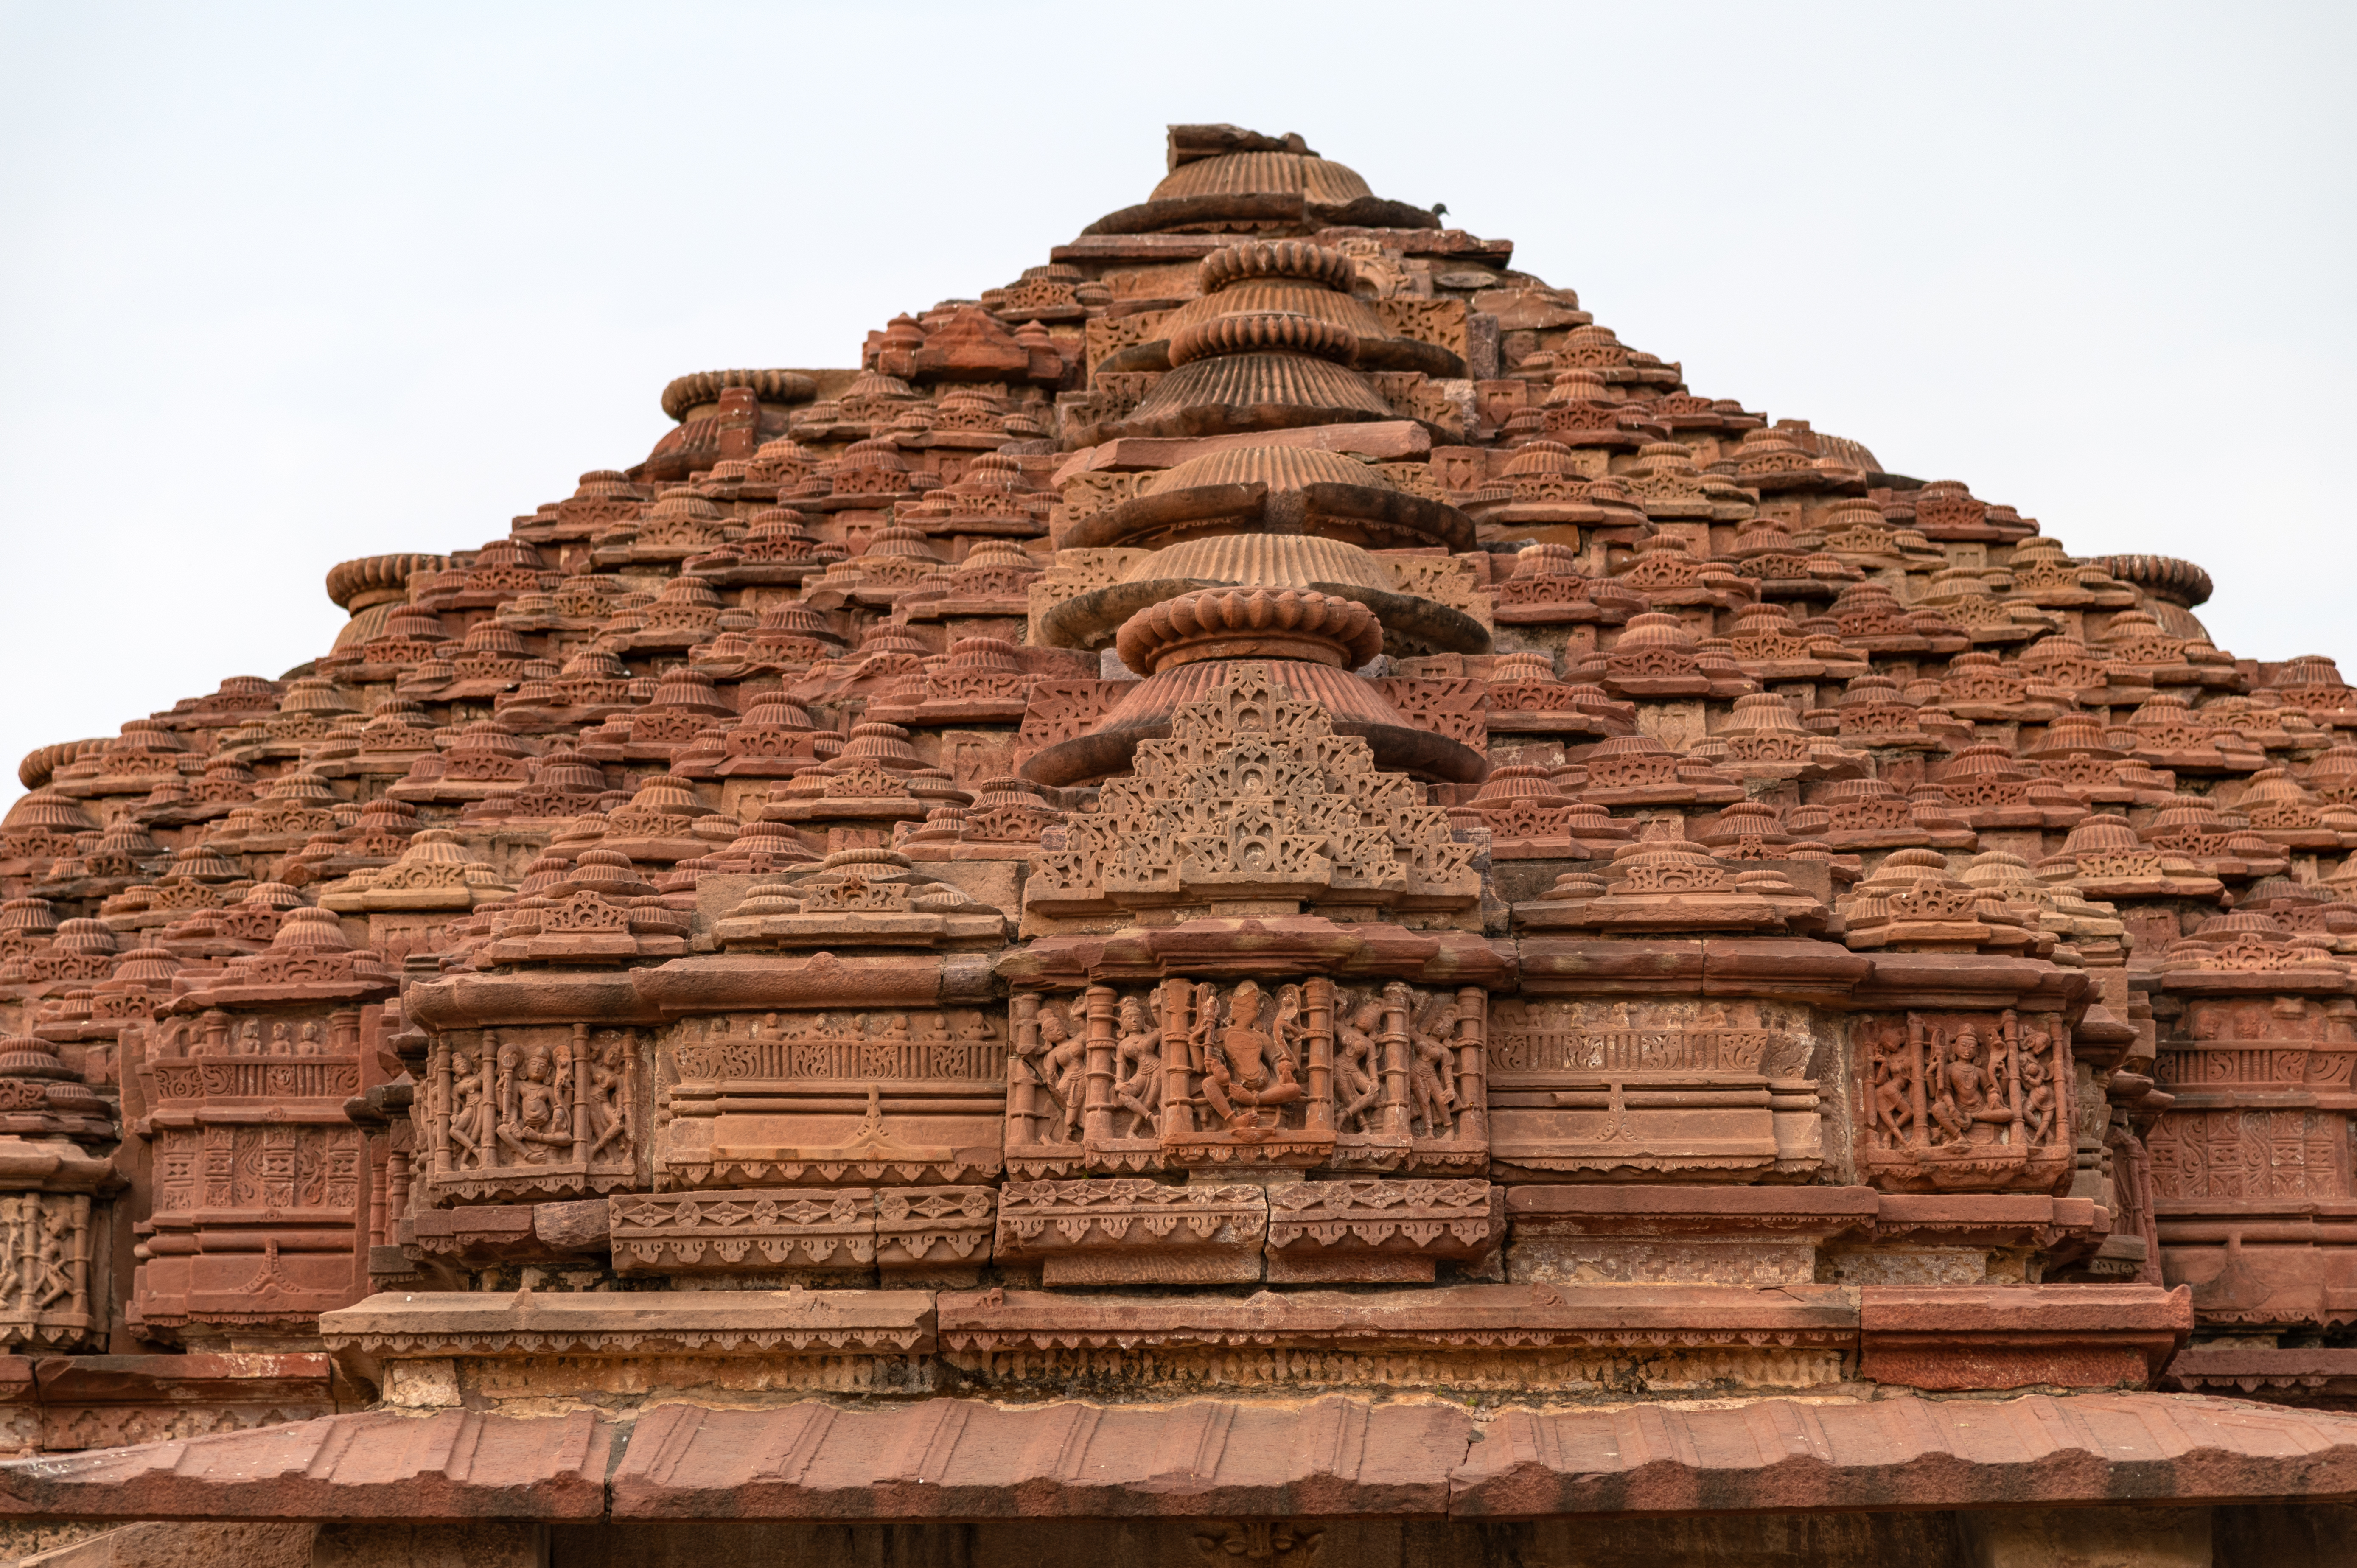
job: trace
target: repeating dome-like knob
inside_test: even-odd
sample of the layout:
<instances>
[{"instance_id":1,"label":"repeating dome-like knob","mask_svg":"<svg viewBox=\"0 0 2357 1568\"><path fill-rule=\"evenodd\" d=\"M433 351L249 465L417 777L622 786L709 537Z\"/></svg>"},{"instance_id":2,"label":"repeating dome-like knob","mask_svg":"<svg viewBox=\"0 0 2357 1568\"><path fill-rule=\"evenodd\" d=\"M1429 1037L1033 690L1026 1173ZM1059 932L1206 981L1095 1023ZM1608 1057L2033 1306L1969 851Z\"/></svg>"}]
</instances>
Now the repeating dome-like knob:
<instances>
[{"instance_id":1,"label":"repeating dome-like knob","mask_svg":"<svg viewBox=\"0 0 2357 1568\"><path fill-rule=\"evenodd\" d=\"M0 1078L23 1079L70 1079L74 1075L59 1059L55 1047L47 1041L30 1037L0 1038Z\"/></svg>"},{"instance_id":2,"label":"repeating dome-like knob","mask_svg":"<svg viewBox=\"0 0 2357 1568\"><path fill-rule=\"evenodd\" d=\"M1352 262L1341 252L1301 241L1255 241L1226 247L1207 256L1200 265L1200 287L1206 295L1244 280L1278 277L1300 279L1346 293L1351 287L1355 270Z\"/></svg>"},{"instance_id":3,"label":"repeating dome-like knob","mask_svg":"<svg viewBox=\"0 0 2357 1568\"><path fill-rule=\"evenodd\" d=\"M354 613L373 604L395 601L405 596L408 576L414 572L447 569L449 562L447 556L414 553L392 553L349 560L331 567L326 577L327 593L339 607Z\"/></svg>"},{"instance_id":4,"label":"repeating dome-like knob","mask_svg":"<svg viewBox=\"0 0 2357 1568\"><path fill-rule=\"evenodd\" d=\"M783 403L807 402L816 395L817 384L813 378L797 371L774 369L736 369L692 373L676 378L664 387L660 402L665 414L675 420L684 419L691 408L717 401L723 390L737 387L749 388L759 402Z\"/></svg>"},{"instance_id":5,"label":"repeating dome-like knob","mask_svg":"<svg viewBox=\"0 0 2357 1568\"><path fill-rule=\"evenodd\" d=\"M1382 650L1383 630L1372 612L1354 600L1307 590L1222 589L1187 594L1141 610L1125 624L1116 637L1116 651L1126 667L1144 674L1201 660L1255 657L1299 660L1345 668L1361 666Z\"/></svg>"},{"instance_id":6,"label":"repeating dome-like knob","mask_svg":"<svg viewBox=\"0 0 2357 1568\"><path fill-rule=\"evenodd\" d=\"M1358 338L1345 328L1296 311L1254 311L1212 317L1183 328L1169 340L1168 358L1174 366L1209 358L1258 352L1300 352L1344 365L1356 358Z\"/></svg>"}]
</instances>

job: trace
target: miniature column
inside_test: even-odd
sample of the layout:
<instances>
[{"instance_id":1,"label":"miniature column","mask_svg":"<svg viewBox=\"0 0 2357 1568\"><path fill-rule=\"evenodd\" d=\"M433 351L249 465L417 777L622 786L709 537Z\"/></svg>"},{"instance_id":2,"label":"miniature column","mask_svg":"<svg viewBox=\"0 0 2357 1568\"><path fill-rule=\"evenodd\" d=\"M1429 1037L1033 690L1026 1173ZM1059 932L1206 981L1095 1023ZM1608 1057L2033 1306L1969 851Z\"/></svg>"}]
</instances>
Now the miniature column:
<instances>
[{"instance_id":1,"label":"miniature column","mask_svg":"<svg viewBox=\"0 0 2357 1568\"><path fill-rule=\"evenodd\" d=\"M1113 1134L1113 1098L1118 1046L1115 993L1109 986L1091 986L1085 993L1086 1061L1086 1087L1082 1126L1084 1138L1091 1140L1109 1139Z\"/></svg>"},{"instance_id":2,"label":"miniature column","mask_svg":"<svg viewBox=\"0 0 2357 1568\"><path fill-rule=\"evenodd\" d=\"M1016 994L1010 1003L1011 1047L1006 1064L1010 1123L1022 1128L1022 1143L1045 1143L1044 1128L1036 1124L1039 1119L1037 1088L1038 1069L1032 1061L1039 1049L1039 995L1028 992Z\"/></svg>"},{"instance_id":3,"label":"miniature column","mask_svg":"<svg viewBox=\"0 0 2357 1568\"><path fill-rule=\"evenodd\" d=\"M449 1176L452 1168L451 1126L456 1100L451 1066L451 1048L446 1037L438 1035L433 1036L429 1050L427 1118L432 1144L430 1153L432 1175L438 1177Z\"/></svg>"},{"instance_id":4,"label":"miniature column","mask_svg":"<svg viewBox=\"0 0 2357 1568\"><path fill-rule=\"evenodd\" d=\"M1462 987L1458 994L1457 1089L1459 1108L1457 1122L1458 1142L1480 1144L1488 1139L1486 1071L1487 993L1480 987Z\"/></svg>"},{"instance_id":5,"label":"miniature column","mask_svg":"<svg viewBox=\"0 0 2357 1568\"><path fill-rule=\"evenodd\" d=\"M1909 1040L1911 1069L1911 1108L1913 1115L1913 1141L1916 1147L1926 1147L1930 1144L1926 1078L1927 1063L1923 1023L1920 1016L1910 1013L1908 1018Z\"/></svg>"},{"instance_id":6,"label":"miniature column","mask_svg":"<svg viewBox=\"0 0 2357 1568\"><path fill-rule=\"evenodd\" d=\"M1331 1132L1334 1124L1332 1096L1334 1020L1334 989L1330 980L1317 976L1305 983L1303 1011L1308 1047L1306 1070L1308 1098L1305 1124L1310 1131Z\"/></svg>"},{"instance_id":7,"label":"miniature column","mask_svg":"<svg viewBox=\"0 0 2357 1568\"><path fill-rule=\"evenodd\" d=\"M70 1266L72 1313L87 1317L91 1313L90 1281L92 1201L89 1194L74 1195L71 1200L73 1217Z\"/></svg>"},{"instance_id":8,"label":"miniature column","mask_svg":"<svg viewBox=\"0 0 2357 1568\"><path fill-rule=\"evenodd\" d=\"M1379 1042L1382 1048L1383 1123L1384 1133L1405 1140L1411 1136L1410 1108L1410 1038L1408 1031L1410 995L1405 983L1394 982L1385 987L1383 1031Z\"/></svg>"},{"instance_id":9,"label":"miniature column","mask_svg":"<svg viewBox=\"0 0 2357 1568\"><path fill-rule=\"evenodd\" d=\"M1198 1022L1191 1017L1190 1004L1195 995L1194 988L1181 979L1164 983L1158 1006L1163 1022L1163 1057L1165 1076L1161 1131L1164 1137L1190 1133L1195 1130L1191 1105L1192 1072L1200 1067L1193 1058L1198 1047L1190 1024Z\"/></svg>"},{"instance_id":10,"label":"miniature column","mask_svg":"<svg viewBox=\"0 0 2357 1568\"><path fill-rule=\"evenodd\" d=\"M590 1060L588 1042L589 1028L586 1022L576 1022L570 1049L570 1065L572 1079L572 1101L571 1114L573 1155L587 1168L591 1140L590 1119Z\"/></svg>"}]
</instances>

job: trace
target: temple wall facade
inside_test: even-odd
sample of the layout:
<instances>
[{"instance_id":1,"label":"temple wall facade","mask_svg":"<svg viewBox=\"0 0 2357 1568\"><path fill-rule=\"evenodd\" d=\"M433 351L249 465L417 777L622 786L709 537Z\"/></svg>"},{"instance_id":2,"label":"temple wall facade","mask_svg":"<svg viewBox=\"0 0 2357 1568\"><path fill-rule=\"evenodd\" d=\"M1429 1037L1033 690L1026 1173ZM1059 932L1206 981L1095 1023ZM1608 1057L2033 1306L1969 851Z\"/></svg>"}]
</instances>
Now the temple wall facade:
<instances>
[{"instance_id":1,"label":"temple wall facade","mask_svg":"<svg viewBox=\"0 0 2357 1568\"><path fill-rule=\"evenodd\" d=\"M1006 285L893 318L844 368L710 371L664 387L661 438L470 550L346 561L327 575L349 624L319 658L27 756L0 844L0 1518L147 1522L60 1551L361 1562L1024 1561L1775 1562L2282 1562L2287 1541L2333 1542L2357 1458L2357 697L2327 658L2239 659L2209 640L2201 567L2162 556L2087 557L1962 482L1890 473L1860 442L1700 392L1486 240L1389 198L1294 137L1174 126L1163 181Z\"/></svg>"}]
</instances>

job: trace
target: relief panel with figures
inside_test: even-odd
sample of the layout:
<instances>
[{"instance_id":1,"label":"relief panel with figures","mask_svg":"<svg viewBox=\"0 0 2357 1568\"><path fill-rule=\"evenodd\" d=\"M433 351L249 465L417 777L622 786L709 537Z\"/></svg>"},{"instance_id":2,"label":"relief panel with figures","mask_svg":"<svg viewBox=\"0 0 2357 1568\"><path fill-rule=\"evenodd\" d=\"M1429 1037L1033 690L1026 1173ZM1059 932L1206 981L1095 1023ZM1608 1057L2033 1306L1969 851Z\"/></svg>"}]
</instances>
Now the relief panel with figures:
<instances>
[{"instance_id":1,"label":"relief panel with figures","mask_svg":"<svg viewBox=\"0 0 2357 1568\"><path fill-rule=\"evenodd\" d=\"M1231 986L1174 979L1142 993L1094 987L1077 998L1020 994L1012 1002L1006 1148L1011 1169L1020 1176L1255 1166L1479 1173L1488 1163L1483 1037L1487 1002L1484 992L1420 993L1402 983L1352 990L1315 976L1297 982L1244 981Z\"/></svg>"},{"instance_id":2,"label":"relief panel with figures","mask_svg":"<svg viewBox=\"0 0 2357 1568\"><path fill-rule=\"evenodd\" d=\"M1911 1014L1861 1022L1853 1031L1854 1059L1859 1075L1860 1175L1870 1184L1892 1191L2050 1190L2076 1162L2069 1099L2072 1073L2068 1029L2059 1016L2018 1015L2010 1009L2001 1014Z\"/></svg>"},{"instance_id":3,"label":"relief panel with figures","mask_svg":"<svg viewBox=\"0 0 2357 1568\"><path fill-rule=\"evenodd\" d=\"M427 1153L424 1185L429 1204L565 1197L608 1192L632 1185L640 1171L639 1127L641 1098L639 1035L632 1030L597 1030L577 1026L451 1033L436 1037L430 1053L420 1140Z\"/></svg>"},{"instance_id":4,"label":"relief panel with figures","mask_svg":"<svg viewBox=\"0 0 2357 1568\"><path fill-rule=\"evenodd\" d=\"M0 1193L0 1347L16 1353L81 1348L103 1317L92 1310L93 1262L105 1242L103 1212L87 1194Z\"/></svg>"}]
</instances>

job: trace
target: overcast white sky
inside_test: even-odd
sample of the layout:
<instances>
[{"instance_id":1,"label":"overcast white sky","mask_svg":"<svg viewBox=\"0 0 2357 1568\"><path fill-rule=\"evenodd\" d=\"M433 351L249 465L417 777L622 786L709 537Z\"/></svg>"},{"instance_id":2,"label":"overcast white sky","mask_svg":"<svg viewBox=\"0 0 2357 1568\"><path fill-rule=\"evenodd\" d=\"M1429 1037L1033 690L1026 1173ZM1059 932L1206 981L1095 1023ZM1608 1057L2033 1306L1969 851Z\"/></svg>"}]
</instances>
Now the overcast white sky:
<instances>
[{"instance_id":1,"label":"overcast white sky","mask_svg":"<svg viewBox=\"0 0 2357 1568\"><path fill-rule=\"evenodd\" d=\"M0 801L16 796L15 758L41 742L102 734L239 672L274 675L325 650L342 618L320 587L328 565L360 553L478 546L588 468L635 462L666 427L655 397L673 374L728 365L843 365L890 315L1006 283L1103 212L1142 199L1161 172L1166 122L1222 120L1306 136L1392 198L1449 204L1449 223L1518 241L1517 264L1566 286L1632 345L1684 362L1692 388L1866 441L1887 466L2019 507L2077 553L2146 549L2199 560L2219 582L2204 619L2239 654L2333 653L2357 677L2347 462L2357 409L2355 6L2329 5L1287 6L1023 5L0 4Z\"/></svg>"}]
</instances>

